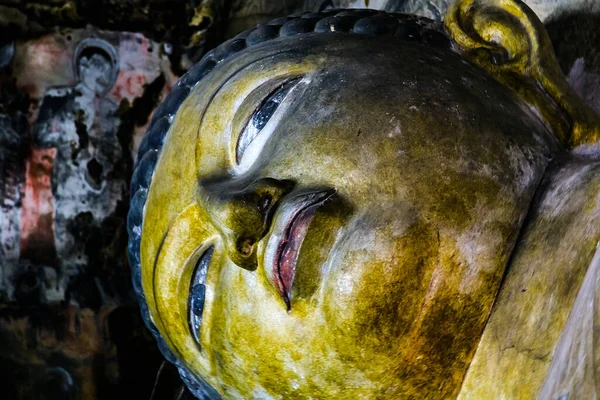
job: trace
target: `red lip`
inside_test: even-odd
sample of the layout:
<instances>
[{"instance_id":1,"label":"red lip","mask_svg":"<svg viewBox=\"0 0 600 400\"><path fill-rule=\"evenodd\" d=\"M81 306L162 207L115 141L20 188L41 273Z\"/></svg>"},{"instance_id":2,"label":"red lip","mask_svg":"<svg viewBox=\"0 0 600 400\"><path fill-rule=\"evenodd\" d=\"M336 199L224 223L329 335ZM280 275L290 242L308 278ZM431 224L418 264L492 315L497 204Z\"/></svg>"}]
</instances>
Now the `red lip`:
<instances>
[{"instance_id":1,"label":"red lip","mask_svg":"<svg viewBox=\"0 0 600 400\"><path fill-rule=\"evenodd\" d=\"M286 305L289 312L291 309L291 291L294 279L299 252L304 239L308 231L311 222L318 208L328 199L334 194L334 190L330 190L310 194L306 196L307 200L303 205L296 210L286 227L278 244L276 253L274 258L273 271L274 282Z\"/></svg>"}]
</instances>

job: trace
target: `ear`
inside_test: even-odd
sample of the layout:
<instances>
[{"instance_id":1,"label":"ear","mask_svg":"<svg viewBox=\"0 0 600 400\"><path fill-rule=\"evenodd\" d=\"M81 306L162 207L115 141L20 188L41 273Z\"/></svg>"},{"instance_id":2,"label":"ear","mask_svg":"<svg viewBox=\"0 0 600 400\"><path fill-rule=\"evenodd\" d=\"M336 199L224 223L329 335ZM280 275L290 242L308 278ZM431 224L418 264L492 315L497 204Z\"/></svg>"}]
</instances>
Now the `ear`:
<instances>
[{"instance_id":1,"label":"ear","mask_svg":"<svg viewBox=\"0 0 600 400\"><path fill-rule=\"evenodd\" d=\"M551 42L543 25L532 10L519 0L457 0L448 10L444 21L446 28L466 57L517 93L523 100L537 109L562 143L569 147L600 141L600 119L575 93L566 80L555 57Z\"/></svg>"}]
</instances>

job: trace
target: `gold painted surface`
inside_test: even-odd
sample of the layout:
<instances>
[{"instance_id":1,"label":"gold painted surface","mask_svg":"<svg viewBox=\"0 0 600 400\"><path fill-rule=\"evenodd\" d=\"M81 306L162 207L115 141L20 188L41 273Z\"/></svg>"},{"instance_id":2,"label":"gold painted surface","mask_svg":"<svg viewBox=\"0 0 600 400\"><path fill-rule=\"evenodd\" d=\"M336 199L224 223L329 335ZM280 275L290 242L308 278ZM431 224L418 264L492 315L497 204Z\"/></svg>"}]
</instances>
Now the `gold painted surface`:
<instances>
[{"instance_id":1,"label":"gold painted surface","mask_svg":"<svg viewBox=\"0 0 600 400\"><path fill-rule=\"evenodd\" d=\"M285 398L449 398L457 393L480 336L527 208L549 158L558 148L551 134L516 96L450 51L362 36L325 34L264 44L221 65L196 87L175 118L155 173L145 211L142 245L143 282L153 320L177 356L195 373L207 380L226 398L280 397ZM258 201L268 192L279 211L299 192L323 187L336 189L335 200L316 214L300 251L290 311L270 280L271 266L265 263L267 245L282 214L276 210L271 225L255 224ZM272 81L288 76L302 78L264 129L270 134L257 160L246 169L236 163L235 146L242 114L256 109L244 103ZM194 342L185 317L192 262L208 244L216 246L207 277L207 293L201 332L201 349ZM244 255L236 244L242 238L252 238ZM278 190L284 182L293 182L292 192Z\"/></svg>"},{"instance_id":2,"label":"gold painted surface","mask_svg":"<svg viewBox=\"0 0 600 400\"><path fill-rule=\"evenodd\" d=\"M536 109L549 124L558 138L566 145L572 147L583 144L594 143L600 139L600 119L574 92L564 77L556 60L550 39L540 20L526 4L518 0L459 0L449 7L444 22L450 34L469 58L503 83L511 88Z\"/></svg>"}]
</instances>

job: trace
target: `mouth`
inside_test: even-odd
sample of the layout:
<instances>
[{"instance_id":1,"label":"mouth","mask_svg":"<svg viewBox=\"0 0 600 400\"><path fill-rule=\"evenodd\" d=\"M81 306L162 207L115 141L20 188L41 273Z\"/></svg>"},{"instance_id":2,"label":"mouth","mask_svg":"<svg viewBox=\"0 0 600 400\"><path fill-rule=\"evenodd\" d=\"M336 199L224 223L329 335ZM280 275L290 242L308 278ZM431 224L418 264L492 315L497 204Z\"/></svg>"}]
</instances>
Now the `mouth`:
<instances>
[{"instance_id":1,"label":"mouth","mask_svg":"<svg viewBox=\"0 0 600 400\"><path fill-rule=\"evenodd\" d=\"M301 246L307 234L312 220L317 210L336 193L334 189L330 189L300 194L291 199L282 206L275 218L273 229L266 246L264 259L266 272L269 279L281 296L289 312L291 308L291 292L296 270L296 265Z\"/></svg>"}]
</instances>

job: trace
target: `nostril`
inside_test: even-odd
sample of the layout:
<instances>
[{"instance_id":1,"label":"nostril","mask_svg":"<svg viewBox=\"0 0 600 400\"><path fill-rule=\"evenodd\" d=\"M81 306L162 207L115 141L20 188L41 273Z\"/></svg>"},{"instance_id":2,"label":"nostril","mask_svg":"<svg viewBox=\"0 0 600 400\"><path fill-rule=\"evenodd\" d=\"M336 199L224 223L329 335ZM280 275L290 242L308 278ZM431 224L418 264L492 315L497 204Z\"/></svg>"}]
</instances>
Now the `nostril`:
<instances>
[{"instance_id":1,"label":"nostril","mask_svg":"<svg viewBox=\"0 0 600 400\"><path fill-rule=\"evenodd\" d=\"M283 197L292 191L294 184L292 181L286 180L278 180L271 178L265 178L255 183L253 189L258 197L256 203L257 209L264 218L268 218L272 210L281 199Z\"/></svg>"},{"instance_id":2,"label":"nostril","mask_svg":"<svg viewBox=\"0 0 600 400\"><path fill-rule=\"evenodd\" d=\"M219 230L224 240L228 255L231 261L241 268L252 271L257 268L257 244L269 231L271 222L281 200L292 191L295 185L293 181L267 178L239 181L216 180L201 183L205 195L200 200L209 212L214 227Z\"/></svg>"},{"instance_id":3,"label":"nostril","mask_svg":"<svg viewBox=\"0 0 600 400\"><path fill-rule=\"evenodd\" d=\"M239 253L245 256L248 256L252 254L255 242L253 239L249 238L243 238L239 240L238 241L236 245L237 249Z\"/></svg>"}]
</instances>

